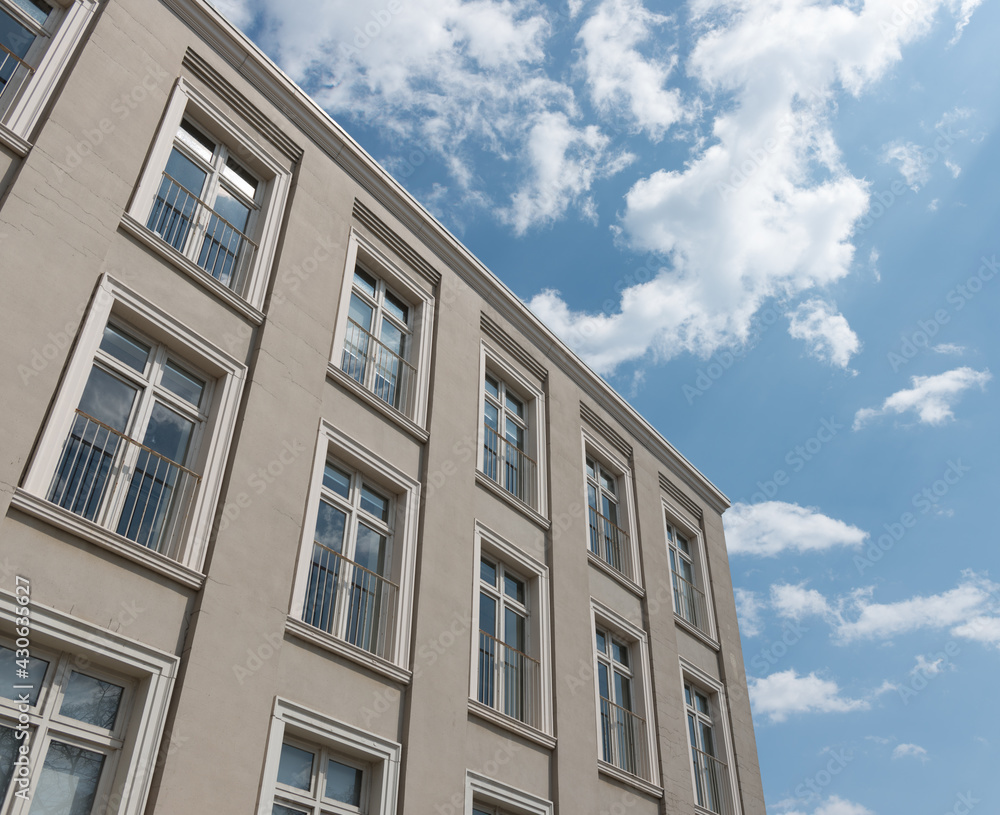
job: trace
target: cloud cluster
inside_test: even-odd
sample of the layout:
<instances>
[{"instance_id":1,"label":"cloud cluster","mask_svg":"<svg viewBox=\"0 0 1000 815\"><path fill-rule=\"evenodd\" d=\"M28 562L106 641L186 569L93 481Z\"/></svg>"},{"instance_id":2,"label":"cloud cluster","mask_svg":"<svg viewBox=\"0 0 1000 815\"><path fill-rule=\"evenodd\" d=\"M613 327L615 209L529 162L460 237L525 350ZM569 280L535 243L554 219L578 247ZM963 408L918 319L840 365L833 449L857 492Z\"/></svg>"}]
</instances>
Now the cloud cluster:
<instances>
[{"instance_id":1,"label":"cloud cluster","mask_svg":"<svg viewBox=\"0 0 1000 815\"><path fill-rule=\"evenodd\" d=\"M822 678L813 673L804 676L800 675L792 668L763 678L748 678L751 703L756 714L766 716L773 722L782 722L792 714L842 712L870 709L870 700L845 697L836 682Z\"/></svg>"},{"instance_id":2,"label":"cloud cluster","mask_svg":"<svg viewBox=\"0 0 1000 815\"><path fill-rule=\"evenodd\" d=\"M836 311L836 307L815 297L803 303L789 313L790 323L789 334L794 338L803 340L812 356L841 368L847 368L853 355L860 351L861 343L857 335L850 327L845 317Z\"/></svg>"},{"instance_id":3,"label":"cloud cluster","mask_svg":"<svg viewBox=\"0 0 1000 815\"><path fill-rule=\"evenodd\" d=\"M967 390L978 386L982 391L993 376L988 370L978 371L966 366L933 376L914 376L911 380L911 388L898 391L886 398L880 408L865 408L858 411L855 416L853 427L856 431L878 417L889 415L900 415L911 412L916 414L919 424L940 425L954 418L953 407Z\"/></svg>"},{"instance_id":4,"label":"cloud cluster","mask_svg":"<svg viewBox=\"0 0 1000 815\"><path fill-rule=\"evenodd\" d=\"M728 550L730 554L766 556L772 557L787 551L821 551L840 546L859 547L869 536L863 530L822 514L817 509L779 501L769 501L756 504L736 504L724 515Z\"/></svg>"}]
</instances>

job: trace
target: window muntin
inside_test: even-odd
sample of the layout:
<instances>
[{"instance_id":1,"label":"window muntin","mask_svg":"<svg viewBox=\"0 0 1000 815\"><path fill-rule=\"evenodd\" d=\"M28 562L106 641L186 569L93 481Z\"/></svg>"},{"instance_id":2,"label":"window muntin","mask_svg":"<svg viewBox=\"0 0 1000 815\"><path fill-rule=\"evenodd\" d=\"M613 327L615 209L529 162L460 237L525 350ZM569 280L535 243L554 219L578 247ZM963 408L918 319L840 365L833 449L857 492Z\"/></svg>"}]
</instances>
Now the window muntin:
<instances>
[{"instance_id":1,"label":"window muntin","mask_svg":"<svg viewBox=\"0 0 1000 815\"><path fill-rule=\"evenodd\" d=\"M632 580L631 554L628 534L622 527L623 521L620 505L620 479L604 465L589 454L586 458L586 479L588 510L588 526L590 550L604 562Z\"/></svg>"},{"instance_id":2,"label":"window muntin","mask_svg":"<svg viewBox=\"0 0 1000 815\"><path fill-rule=\"evenodd\" d=\"M184 118L177 132L146 223L146 227L222 284L243 297L249 285L257 244L248 236L255 231L266 184L234 157L229 145L211 136L189 118Z\"/></svg>"},{"instance_id":3,"label":"window muntin","mask_svg":"<svg viewBox=\"0 0 1000 815\"><path fill-rule=\"evenodd\" d=\"M480 562L479 627L479 646L477 696L478 701L504 714L534 727L540 727L540 662L529 655L529 615L527 582L500 561L484 555Z\"/></svg>"},{"instance_id":4,"label":"window muntin","mask_svg":"<svg viewBox=\"0 0 1000 815\"><path fill-rule=\"evenodd\" d=\"M728 767L722 760L721 746L717 742L715 730L715 714L713 696L686 681L684 685L685 707L695 780L696 801L699 806L720 815L730 815L732 811Z\"/></svg>"},{"instance_id":5,"label":"window muntin","mask_svg":"<svg viewBox=\"0 0 1000 815\"><path fill-rule=\"evenodd\" d=\"M341 363L341 370L383 401L407 415L412 415L416 383L416 370L408 361L412 345L412 323L413 309L382 280L371 274L359 265L355 268L348 311L347 326Z\"/></svg>"},{"instance_id":6,"label":"window muntin","mask_svg":"<svg viewBox=\"0 0 1000 815\"><path fill-rule=\"evenodd\" d=\"M0 686L5 689L27 684L33 685L27 711L22 711L16 699L0 698L0 811L14 815L33 813L69 813L84 815L99 811L98 800L103 800L123 746L133 687L132 681L97 668L67 653L50 653L33 648L38 654L26 680L17 676L18 658L10 643L0 642ZM19 721L28 724L31 774L29 784L32 794L29 802L14 797L19 785L13 782L13 758L22 743L15 735Z\"/></svg>"},{"instance_id":7,"label":"window muntin","mask_svg":"<svg viewBox=\"0 0 1000 815\"><path fill-rule=\"evenodd\" d=\"M360 474L332 461L327 461L324 470L302 617L305 622L351 644L385 658L391 655L398 602L398 585L389 579L392 568L393 519L393 500Z\"/></svg>"},{"instance_id":8,"label":"window muntin","mask_svg":"<svg viewBox=\"0 0 1000 815\"><path fill-rule=\"evenodd\" d=\"M324 815L335 813L367 813L370 783L370 766L323 747L287 739L282 743L277 775L276 792L271 815L287 815L292 812L307 815Z\"/></svg>"},{"instance_id":9,"label":"window muntin","mask_svg":"<svg viewBox=\"0 0 1000 815\"><path fill-rule=\"evenodd\" d=\"M698 586L695 567L695 555L691 539L668 520L666 527L674 602L675 613L702 631L709 632L707 601L704 593Z\"/></svg>"},{"instance_id":10,"label":"window muntin","mask_svg":"<svg viewBox=\"0 0 1000 815\"><path fill-rule=\"evenodd\" d=\"M517 498L532 507L537 507L536 483L537 479L537 463L525 452L528 429L525 400L510 388L504 380L487 371L484 378L484 394L483 409L484 433L482 471L487 476Z\"/></svg>"},{"instance_id":11,"label":"window muntin","mask_svg":"<svg viewBox=\"0 0 1000 815\"><path fill-rule=\"evenodd\" d=\"M174 557L201 479L188 466L195 456L207 417L202 405L207 402L212 383L167 348L112 320L107 322L48 490L47 499L55 504L150 549Z\"/></svg>"},{"instance_id":12,"label":"window muntin","mask_svg":"<svg viewBox=\"0 0 1000 815\"><path fill-rule=\"evenodd\" d=\"M601 757L605 762L638 777L649 778L650 768L645 720L638 714L634 657L631 644L606 628L597 627L595 631L595 647L597 666L597 684L601 732Z\"/></svg>"}]
</instances>

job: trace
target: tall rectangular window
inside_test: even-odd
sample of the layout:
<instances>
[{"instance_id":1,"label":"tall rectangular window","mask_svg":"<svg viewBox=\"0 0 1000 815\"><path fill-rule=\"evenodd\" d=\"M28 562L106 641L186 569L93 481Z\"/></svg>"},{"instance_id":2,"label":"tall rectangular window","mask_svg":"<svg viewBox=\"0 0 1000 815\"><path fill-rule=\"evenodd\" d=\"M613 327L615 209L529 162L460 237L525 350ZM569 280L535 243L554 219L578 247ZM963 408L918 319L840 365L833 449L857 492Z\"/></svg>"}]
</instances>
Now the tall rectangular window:
<instances>
[{"instance_id":1,"label":"tall rectangular window","mask_svg":"<svg viewBox=\"0 0 1000 815\"><path fill-rule=\"evenodd\" d=\"M184 532L201 478L188 467L201 438L211 399L212 381L163 345L116 321L108 321L59 457L46 498L51 502L154 551L175 557L177 543Z\"/></svg>"},{"instance_id":2,"label":"tall rectangular window","mask_svg":"<svg viewBox=\"0 0 1000 815\"><path fill-rule=\"evenodd\" d=\"M628 534L623 528L619 478L597 459L587 455L586 461L589 543L591 551L601 560L617 571L632 579L632 561Z\"/></svg>"},{"instance_id":3,"label":"tall rectangular window","mask_svg":"<svg viewBox=\"0 0 1000 815\"><path fill-rule=\"evenodd\" d=\"M733 811L728 767L722 759L722 751L716 734L713 696L686 680L684 685L685 703L689 742L691 747L695 785L696 803L701 807L719 815L732 815Z\"/></svg>"},{"instance_id":4,"label":"tall rectangular window","mask_svg":"<svg viewBox=\"0 0 1000 815\"><path fill-rule=\"evenodd\" d=\"M302 616L305 622L355 646L384 658L392 653L398 612L399 588L391 579L394 510L391 499L382 489L355 472L335 462L327 462L324 471Z\"/></svg>"},{"instance_id":5,"label":"tall rectangular window","mask_svg":"<svg viewBox=\"0 0 1000 815\"><path fill-rule=\"evenodd\" d=\"M13 97L23 83L29 80L35 69L29 58L29 52L38 53L37 41L47 39L46 23L53 12L52 6L42 0L1 0L0 5L0 106L6 107L8 97Z\"/></svg>"},{"instance_id":6,"label":"tall rectangular window","mask_svg":"<svg viewBox=\"0 0 1000 815\"><path fill-rule=\"evenodd\" d=\"M412 414L416 383L415 369L408 361L412 343L412 320L413 308L383 280L379 279L358 265L354 272L341 365L341 370L384 402L408 416Z\"/></svg>"},{"instance_id":7,"label":"tall rectangular window","mask_svg":"<svg viewBox=\"0 0 1000 815\"><path fill-rule=\"evenodd\" d=\"M629 643L605 629L597 628L595 642L597 661L597 678L600 710L602 759L632 775L647 777L649 764L646 752L646 724L643 718L637 714L633 687L634 683L633 660Z\"/></svg>"},{"instance_id":8,"label":"tall rectangular window","mask_svg":"<svg viewBox=\"0 0 1000 815\"><path fill-rule=\"evenodd\" d=\"M709 613L705 594L699 586L696 560L698 556L696 541L668 519L666 525L666 531L675 613L689 623L705 633L710 633Z\"/></svg>"},{"instance_id":9,"label":"tall rectangular window","mask_svg":"<svg viewBox=\"0 0 1000 815\"><path fill-rule=\"evenodd\" d=\"M484 432L482 472L521 501L533 507L537 507L537 468L535 460L526 453L528 433L528 414L526 408L526 399L499 377L487 372L484 379L484 395L483 410Z\"/></svg>"}]
</instances>

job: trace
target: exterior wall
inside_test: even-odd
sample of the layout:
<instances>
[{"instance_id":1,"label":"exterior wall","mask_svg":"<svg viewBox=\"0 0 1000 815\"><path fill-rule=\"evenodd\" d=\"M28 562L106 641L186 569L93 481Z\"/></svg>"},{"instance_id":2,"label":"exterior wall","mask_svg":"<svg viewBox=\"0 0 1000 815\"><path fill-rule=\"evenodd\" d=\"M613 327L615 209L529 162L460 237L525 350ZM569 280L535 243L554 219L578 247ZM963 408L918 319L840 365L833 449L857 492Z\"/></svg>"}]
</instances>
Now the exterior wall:
<instances>
[{"instance_id":1,"label":"exterior wall","mask_svg":"<svg viewBox=\"0 0 1000 815\"><path fill-rule=\"evenodd\" d=\"M762 815L764 808L721 517L726 502L703 477L638 431L621 402L548 338L544 344L525 330L520 306L485 274L449 263L429 221L419 236L398 216L400 193L385 180L374 186L323 149L285 111L302 103L274 105L274 89L265 94L160 1L107 0L25 158L3 151L0 229L6 355L0 356L0 449L0 539L5 572L31 577L34 602L122 634L179 661L163 738L143 812L268 812L268 740L277 696L402 747L398 813L467 813L466 776L470 770L554 803L555 812L695 812L680 667L682 659L727 688L726 738L736 760L740 813ZM247 371L202 575L180 582L10 504L23 486L58 391L74 364L74 346L103 275L109 275L243 366ZM191 48L303 153L288 165L293 183L260 319L234 308L133 237L122 225L178 77L210 96L234 121L247 122L242 106L217 96L183 61ZM408 660L395 673L371 669L289 630L297 568L312 540L304 522L316 493L314 467L323 421L420 487ZM334 346L352 228L435 298L430 387L424 431L391 420L327 372L341 351ZM469 699L478 621L472 618L479 571L473 544L478 522L548 569L553 728L533 737L472 712ZM649 663L647 725L655 730L654 782L641 785L599 770L592 599L646 633ZM482 417L481 348L484 340L526 380L537 382L545 398L544 518L498 495L476 479ZM632 587L597 567L588 556L583 429L607 445L615 442L581 420L582 401L629 447L639 571ZM675 619L664 525L664 501L702 534L707 559L701 564L717 637L698 636ZM413 268L412 256L352 214L358 199L441 278L434 285ZM481 329L483 312L530 358L520 359ZM699 511L686 510L660 485L663 476ZM123 603L143 610L122 619Z\"/></svg>"}]
</instances>

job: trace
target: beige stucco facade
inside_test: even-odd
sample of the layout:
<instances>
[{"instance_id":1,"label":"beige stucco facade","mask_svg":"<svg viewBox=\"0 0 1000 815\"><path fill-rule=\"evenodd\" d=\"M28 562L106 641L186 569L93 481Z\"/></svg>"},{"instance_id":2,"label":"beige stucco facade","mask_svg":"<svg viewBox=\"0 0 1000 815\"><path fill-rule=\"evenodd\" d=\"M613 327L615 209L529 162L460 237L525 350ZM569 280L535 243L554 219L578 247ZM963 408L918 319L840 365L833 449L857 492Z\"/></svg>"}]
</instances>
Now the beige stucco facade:
<instances>
[{"instance_id":1,"label":"beige stucco facade","mask_svg":"<svg viewBox=\"0 0 1000 815\"><path fill-rule=\"evenodd\" d=\"M14 619L30 594L30 650L50 663L30 711L29 792L73 775L46 758L57 742L101 756L100 769L74 787L87 811L115 813L271 813L276 800L293 811L396 813L624 813L764 814L764 806L721 515L729 504L719 491L533 317L509 291L254 47L202 0L67 0L51 24L80 30L54 42L0 125L0 281L4 352L0 357L0 647L20 649ZM206 266L199 232L183 245L150 225L180 121L191 121L257 185L245 238L227 238L233 271ZM120 437L104 430L102 460L93 437L73 430L95 364L130 382L131 373L101 350L109 323L164 355L134 375L138 391ZM356 264L406 306L403 363L370 337L363 348L345 339ZM189 406L193 431L179 463L165 455L166 476L150 476L157 405L181 405L164 382L172 359L204 383L204 404ZM73 670L124 689L112 727L79 726L63 713ZM344 501L339 573L316 560L317 513L340 500L322 484L328 461L354 479ZM482 559L521 585L517 603L497 588L502 606L523 621L523 634L498 628L484 653ZM693 762L684 686L708 699L713 761ZM500 408L523 435L509 443L484 429L484 380L500 384L515 401ZM617 501L613 527L588 510L587 460L611 477ZM330 759L358 770L359 802L322 798ZM211 209L233 178L217 163L220 182L199 192L205 212L174 204L173 216L213 230ZM378 567L363 573L356 564L360 522L386 528ZM289 782L281 746L289 744L314 756L308 792ZM156 534L129 531L120 514L153 495ZM692 588L673 577L668 536L686 541ZM386 517L374 524L357 502L362 482L387 500ZM600 664L628 673L629 692L599 691ZM59 473L90 489L90 505L58 493ZM597 631L623 648L625 663L595 654ZM335 620L302 617L320 599L341 606ZM2 812L28 813L14 777ZM0 706L0 727L15 728L17 706ZM345 371L348 345L366 368ZM178 485L189 475L198 485L189 497Z\"/></svg>"}]
</instances>

